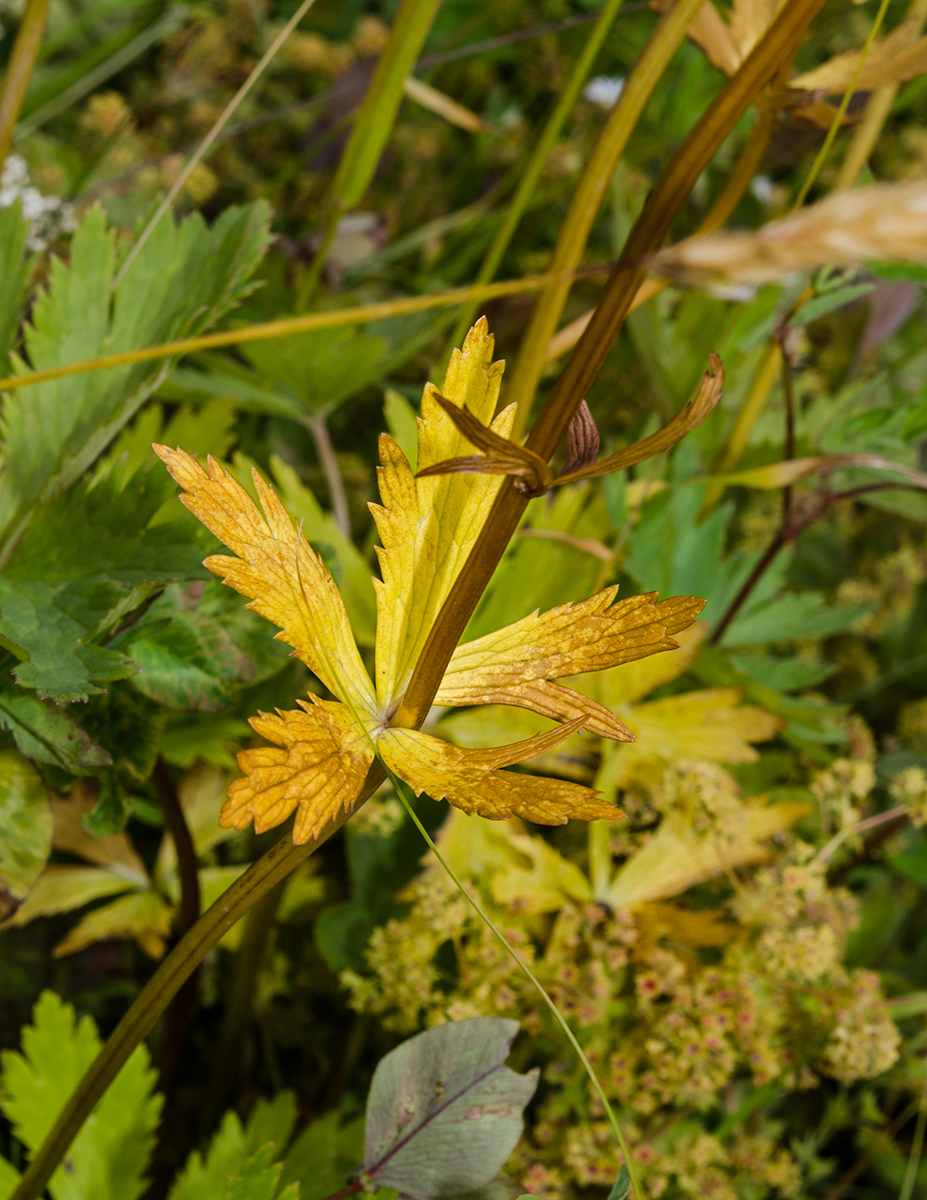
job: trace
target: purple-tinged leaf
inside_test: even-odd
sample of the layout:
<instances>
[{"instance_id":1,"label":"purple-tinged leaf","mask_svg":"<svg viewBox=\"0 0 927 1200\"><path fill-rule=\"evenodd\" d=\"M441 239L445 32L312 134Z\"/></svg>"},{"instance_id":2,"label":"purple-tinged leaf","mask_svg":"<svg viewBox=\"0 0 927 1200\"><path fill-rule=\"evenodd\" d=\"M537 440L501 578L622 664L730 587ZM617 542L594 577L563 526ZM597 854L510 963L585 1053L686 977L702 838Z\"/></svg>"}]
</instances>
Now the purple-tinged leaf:
<instances>
[{"instance_id":1,"label":"purple-tinged leaf","mask_svg":"<svg viewBox=\"0 0 927 1200\"><path fill-rule=\"evenodd\" d=\"M413 1200L435 1200L481 1187L497 1174L522 1134L522 1111L537 1087L538 1069L521 1076L503 1065L519 1026L516 1021L498 1018L472 1018L435 1027L404 1043L385 1057L376 1068L367 1105L364 1172L377 1186L393 1188Z\"/></svg>"}]
</instances>

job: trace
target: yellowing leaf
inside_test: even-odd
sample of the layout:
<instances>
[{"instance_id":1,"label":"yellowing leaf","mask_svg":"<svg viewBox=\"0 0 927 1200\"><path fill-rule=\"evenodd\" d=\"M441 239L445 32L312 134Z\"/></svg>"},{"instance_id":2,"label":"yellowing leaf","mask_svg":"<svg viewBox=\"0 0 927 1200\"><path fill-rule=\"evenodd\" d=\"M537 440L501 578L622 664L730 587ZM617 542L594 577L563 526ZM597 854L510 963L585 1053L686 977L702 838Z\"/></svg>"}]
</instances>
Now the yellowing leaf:
<instances>
[{"instance_id":1,"label":"yellowing leaf","mask_svg":"<svg viewBox=\"0 0 927 1200\"><path fill-rule=\"evenodd\" d=\"M668 653L650 656L581 679L578 686L610 708L630 704L684 673L695 659L706 631L704 624L696 624L674 635L679 648Z\"/></svg>"},{"instance_id":2,"label":"yellowing leaf","mask_svg":"<svg viewBox=\"0 0 927 1200\"><path fill-rule=\"evenodd\" d=\"M416 479L404 455L392 438L380 437L381 466L378 473L382 506L371 505L382 543L379 555L383 581L378 585L377 670L377 694L382 711L388 711L404 691L414 665L438 613L479 534L502 480L490 477L449 475ZM493 341L483 318L470 330L462 352L454 351L441 394L454 405L465 407L486 425L495 411L504 363L492 363ZM419 424L419 470L456 455L469 445L434 398L435 389L430 384L425 387ZM506 408L490 427L506 437L511 431L515 411Z\"/></svg>"},{"instance_id":3,"label":"yellowing leaf","mask_svg":"<svg viewBox=\"0 0 927 1200\"><path fill-rule=\"evenodd\" d=\"M72 911L92 901L132 889L134 883L106 869L73 865L53 864L46 869L35 886L13 915L2 924L1 928L22 926L38 917Z\"/></svg>"},{"instance_id":4,"label":"yellowing leaf","mask_svg":"<svg viewBox=\"0 0 927 1200\"><path fill-rule=\"evenodd\" d=\"M654 604L655 593L633 597L613 604L618 586L613 586L580 603L562 605L539 616L537 612L497 632L461 646L455 652L435 702L444 705L507 704L529 708L554 719L571 720L584 715L587 730L619 741L630 741L633 736L621 720L597 702L549 680L599 670L675 647L676 643L667 635L689 626L705 603L692 597L677 597Z\"/></svg>"},{"instance_id":5,"label":"yellowing leaf","mask_svg":"<svg viewBox=\"0 0 927 1200\"><path fill-rule=\"evenodd\" d=\"M134 938L146 954L155 959L163 957L172 922L172 909L153 889L131 893L87 914L54 949L53 954L58 957L75 952L98 941L110 938Z\"/></svg>"},{"instance_id":6,"label":"yellowing leaf","mask_svg":"<svg viewBox=\"0 0 927 1200\"><path fill-rule=\"evenodd\" d=\"M87 781L81 780L73 785L68 798L52 793L52 807L54 818L54 844L56 848L81 857L88 861L111 869L135 886L148 886L148 873L125 832L105 838L95 837L85 831L80 822L83 815L92 809L97 797L84 787Z\"/></svg>"},{"instance_id":7,"label":"yellowing leaf","mask_svg":"<svg viewBox=\"0 0 927 1200\"><path fill-rule=\"evenodd\" d=\"M592 899L591 886L582 871L541 838L514 833L508 835L511 845L526 856L531 864L530 868L509 867L493 876L490 888L495 899L514 910L530 915L560 910L567 900L584 903Z\"/></svg>"},{"instance_id":8,"label":"yellowing leaf","mask_svg":"<svg viewBox=\"0 0 927 1200\"><path fill-rule=\"evenodd\" d=\"M302 702L304 711L288 711L273 715L263 713L251 720L252 727L275 746L242 751L237 758L244 777L233 782L219 820L224 827L243 829L253 822L258 833L280 824L298 809L293 838L298 845L316 836L340 810L348 811L359 792L374 757L369 733L358 727L350 710L344 705L323 701Z\"/></svg>"},{"instance_id":9,"label":"yellowing leaf","mask_svg":"<svg viewBox=\"0 0 927 1200\"><path fill-rule=\"evenodd\" d=\"M463 750L437 738L409 729L388 729L379 738L380 751L386 764L412 787L416 794L426 793L436 800L445 799L465 812L498 821L514 815L542 824L563 824L571 817L584 820L620 818L624 814L600 798L597 792L573 783L502 771L497 769L541 752L575 731L580 722L572 722L563 727L510 746L483 750Z\"/></svg>"},{"instance_id":10,"label":"yellowing leaf","mask_svg":"<svg viewBox=\"0 0 927 1200\"><path fill-rule=\"evenodd\" d=\"M389 726L433 625L490 512L501 481L484 475L415 475L396 441L385 435L380 439L380 506L371 506L382 542L377 592L376 695L365 669L335 583L273 491L255 470L252 477L260 509L239 483L211 459L207 472L182 450L156 449L185 491L184 504L239 556L212 555L205 564L251 601L250 607L279 626L280 635L338 700L301 702L302 710L259 715L250 723L272 745L245 750L238 758L244 776L231 784L219 821L224 828L267 830L297 813L292 837L297 844L317 837L341 812L350 813L376 754L417 792L499 821L516 814L541 823L558 824L572 817L613 819L621 814L592 790L574 783L501 771L503 767L548 753L582 728L619 741L633 736L621 720L592 698L552 682L561 677L596 671L676 646L671 636L691 624L704 602L687 596L656 602L653 594L615 602L615 586L584 601L535 614L458 649L436 698L438 704L468 706L489 701L528 709L564 723L507 746L464 750L414 730ZM424 390L417 460L421 472L454 457L468 443L459 428L461 414L489 439L508 435L515 413L507 409L488 425L497 403L503 364L492 362L493 340L483 319L471 329L462 351L453 354L440 395L430 383ZM712 373L677 430L720 396L720 360L712 359ZM638 462L652 438L626 451Z\"/></svg>"},{"instance_id":11,"label":"yellowing leaf","mask_svg":"<svg viewBox=\"0 0 927 1200\"><path fill-rule=\"evenodd\" d=\"M644 958L663 936L685 946L709 947L722 945L733 937L738 928L721 910L690 910L674 905L657 902L644 902L635 906L635 915L638 931L637 954Z\"/></svg>"},{"instance_id":12,"label":"yellowing leaf","mask_svg":"<svg viewBox=\"0 0 927 1200\"><path fill-rule=\"evenodd\" d=\"M917 37L921 22L916 18L905 21L884 38L875 41L868 51L856 85L858 91L869 91L887 85L905 82L927 71L927 37ZM820 66L789 81L789 89L811 92L843 93L854 80L862 52L856 50L836 56Z\"/></svg>"},{"instance_id":13,"label":"yellowing leaf","mask_svg":"<svg viewBox=\"0 0 927 1200\"><path fill-rule=\"evenodd\" d=\"M259 511L240 484L211 457L208 474L187 452L158 446L154 447L177 482L186 490L182 499L187 508L239 557L215 555L206 560L206 566L252 602L247 606L280 627L279 639L295 647L294 652L318 677L332 693L358 708L373 709L373 689L362 661L339 592L327 569L294 524L270 486L254 471L254 485L264 513Z\"/></svg>"},{"instance_id":14,"label":"yellowing leaf","mask_svg":"<svg viewBox=\"0 0 927 1200\"><path fill-rule=\"evenodd\" d=\"M788 827L808 810L808 806L794 803L767 805L754 801L744 804L743 821L737 836L720 839L712 835L698 835L683 814L674 812L665 817L653 838L626 862L612 881L607 900L614 909L671 897L698 883L739 866L761 861L769 856L769 849L762 844L763 840Z\"/></svg>"},{"instance_id":15,"label":"yellowing leaf","mask_svg":"<svg viewBox=\"0 0 927 1200\"><path fill-rule=\"evenodd\" d=\"M635 706L630 717L637 729L638 741L630 745L613 749L603 766L597 783L604 789L624 786L633 779L655 782L662 773L662 764L680 755L730 763L755 761L758 756L750 742L769 740L781 726L781 720L759 707L738 705L741 693L735 688L716 688L696 691Z\"/></svg>"},{"instance_id":16,"label":"yellowing leaf","mask_svg":"<svg viewBox=\"0 0 927 1200\"><path fill-rule=\"evenodd\" d=\"M711 0L706 0L689 25L688 36L703 50L710 61L729 77L735 73L768 27L784 0L734 0L728 20L724 20ZM658 0L651 5L661 12L668 11L671 6L670 0Z\"/></svg>"}]
</instances>

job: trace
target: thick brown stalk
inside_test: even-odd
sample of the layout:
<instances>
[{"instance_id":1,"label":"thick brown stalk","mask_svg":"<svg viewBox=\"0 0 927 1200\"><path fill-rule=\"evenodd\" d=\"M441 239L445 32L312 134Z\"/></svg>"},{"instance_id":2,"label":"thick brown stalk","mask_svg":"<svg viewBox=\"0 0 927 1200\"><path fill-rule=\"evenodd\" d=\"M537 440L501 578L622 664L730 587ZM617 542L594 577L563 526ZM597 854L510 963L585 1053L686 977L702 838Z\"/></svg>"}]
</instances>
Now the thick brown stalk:
<instances>
[{"instance_id":1,"label":"thick brown stalk","mask_svg":"<svg viewBox=\"0 0 927 1200\"><path fill-rule=\"evenodd\" d=\"M0 172L9 153L12 143L14 132L40 50L45 27L49 0L28 0L10 56L0 92Z\"/></svg>"},{"instance_id":2,"label":"thick brown stalk","mask_svg":"<svg viewBox=\"0 0 927 1200\"><path fill-rule=\"evenodd\" d=\"M651 192L608 279L595 312L525 443L527 448L549 461L612 347L644 275L646 260L658 249L693 186L725 138L783 62L790 61L810 21L822 7L825 0L788 0L760 42L712 103L675 155ZM418 727L424 720L458 642L528 503L508 478L502 484L491 513L431 631L392 724Z\"/></svg>"}]
</instances>

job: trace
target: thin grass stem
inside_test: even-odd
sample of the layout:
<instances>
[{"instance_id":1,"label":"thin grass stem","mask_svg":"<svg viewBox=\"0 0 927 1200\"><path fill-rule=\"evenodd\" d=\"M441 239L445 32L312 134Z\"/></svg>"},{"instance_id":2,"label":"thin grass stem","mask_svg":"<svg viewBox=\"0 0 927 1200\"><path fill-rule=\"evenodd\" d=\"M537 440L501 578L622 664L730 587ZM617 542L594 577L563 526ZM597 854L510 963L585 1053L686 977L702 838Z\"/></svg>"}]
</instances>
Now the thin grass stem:
<instances>
[{"instance_id":1,"label":"thin grass stem","mask_svg":"<svg viewBox=\"0 0 927 1200\"><path fill-rule=\"evenodd\" d=\"M0 97L0 172L9 153L15 129L39 54L45 27L49 0L28 0L5 72Z\"/></svg>"},{"instance_id":2,"label":"thin grass stem","mask_svg":"<svg viewBox=\"0 0 927 1200\"><path fill-rule=\"evenodd\" d=\"M583 1066L603 1106L624 1158L632 1184L635 1200L644 1200L640 1184L623 1132L598 1077L564 1016L532 970L523 960L479 902L465 887L444 857L418 817L405 794L405 785L390 772L400 800L440 865L474 910L536 989L558 1023Z\"/></svg>"},{"instance_id":3,"label":"thin grass stem","mask_svg":"<svg viewBox=\"0 0 927 1200\"><path fill-rule=\"evenodd\" d=\"M829 154L859 80L870 50L880 29L888 7L889 0L881 0L880 6L860 55L860 58L852 79L842 99L823 143L795 202L794 209L798 210L802 206L819 175Z\"/></svg>"}]
</instances>

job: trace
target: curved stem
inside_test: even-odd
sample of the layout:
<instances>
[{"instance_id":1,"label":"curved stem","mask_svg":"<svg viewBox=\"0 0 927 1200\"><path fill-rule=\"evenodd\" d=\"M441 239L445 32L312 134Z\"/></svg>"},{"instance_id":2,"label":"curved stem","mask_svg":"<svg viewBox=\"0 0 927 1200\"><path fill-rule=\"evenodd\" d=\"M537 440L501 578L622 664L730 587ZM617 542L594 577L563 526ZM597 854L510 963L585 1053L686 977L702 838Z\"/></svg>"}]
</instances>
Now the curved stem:
<instances>
[{"instance_id":1,"label":"curved stem","mask_svg":"<svg viewBox=\"0 0 927 1200\"><path fill-rule=\"evenodd\" d=\"M0 93L0 172L9 153L15 129L40 50L45 27L49 0L28 0L18 31L8 63Z\"/></svg>"}]
</instances>

